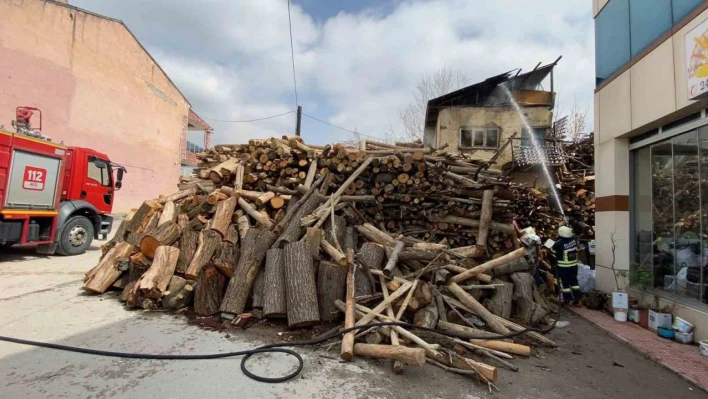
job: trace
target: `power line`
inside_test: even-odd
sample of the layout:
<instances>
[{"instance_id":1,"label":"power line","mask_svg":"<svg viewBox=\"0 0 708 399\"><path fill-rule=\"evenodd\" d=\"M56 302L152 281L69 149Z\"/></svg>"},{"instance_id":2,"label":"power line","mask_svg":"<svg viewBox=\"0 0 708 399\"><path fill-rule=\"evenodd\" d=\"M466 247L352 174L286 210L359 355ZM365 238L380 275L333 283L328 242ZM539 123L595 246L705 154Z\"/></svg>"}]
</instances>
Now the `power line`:
<instances>
[{"instance_id":1,"label":"power line","mask_svg":"<svg viewBox=\"0 0 708 399\"><path fill-rule=\"evenodd\" d=\"M243 123L252 122L270 119L290 114L296 112L296 110L292 110L287 112L279 114L261 118L246 120L223 120L209 117L200 115L203 119L206 119L219 122L236 123Z\"/></svg>"},{"instance_id":2,"label":"power line","mask_svg":"<svg viewBox=\"0 0 708 399\"><path fill-rule=\"evenodd\" d=\"M293 75L294 89L296 103L299 107L298 95L297 91L296 74L294 56L294 51L292 31L291 17L290 8L290 0L288 0L287 4L288 8L288 13L289 31L290 37L291 55Z\"/></svg>"},{"instance_id":3,"label":"power line","mask_svg":"<svg viewBox=\"0 0 708 399\"><path fill-rule=\"evenodd\" d=\"M350 133L370 138L375 139L382 141L390 141L385 139L378 137L365 134L355 131L344 128L330 123L323 120L310 115L303 112L302 114L305 116L314 120L330 126Z\"/></svg>"}]
</instances>

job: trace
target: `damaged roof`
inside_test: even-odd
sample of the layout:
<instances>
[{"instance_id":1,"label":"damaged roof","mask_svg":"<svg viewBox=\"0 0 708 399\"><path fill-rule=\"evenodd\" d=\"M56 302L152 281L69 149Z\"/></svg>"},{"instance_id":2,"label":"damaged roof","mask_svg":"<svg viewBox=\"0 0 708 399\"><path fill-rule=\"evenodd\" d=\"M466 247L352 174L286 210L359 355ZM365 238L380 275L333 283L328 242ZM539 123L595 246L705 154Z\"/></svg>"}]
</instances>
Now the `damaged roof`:
<instances>
[{"instance_id":1,"label":"damaged roof","mask_svg":"<svg viewBox=\"0 0 708 399\"><path fill-rule=\"evenodd\" d=\"M488 78L483 81L433 99L429 100L426 109L425 126L435 126L440 109L455 106L495 106L508 104L508 102L500 91L499 86L505 83L510 90L536 90L541 83L551 72L561 57L554 62L543 66L538 66L531 71L523 74L520 73L521 69L517 69Z\"/></svg>"}]
</instances>

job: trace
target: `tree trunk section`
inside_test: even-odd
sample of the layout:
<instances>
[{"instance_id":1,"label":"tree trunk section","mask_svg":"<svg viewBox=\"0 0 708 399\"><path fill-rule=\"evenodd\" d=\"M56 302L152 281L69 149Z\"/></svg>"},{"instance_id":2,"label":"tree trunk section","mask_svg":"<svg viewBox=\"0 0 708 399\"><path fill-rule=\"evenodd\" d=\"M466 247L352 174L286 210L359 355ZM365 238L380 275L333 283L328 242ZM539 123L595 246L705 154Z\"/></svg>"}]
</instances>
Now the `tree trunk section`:
<instances>
[{"instance_id":1,"label":"tree trunk section","mask_svg":"<svg viewBox=\"0 0 708 399\"><path fill-rule=\"evenodd\" d=\"M345 300L346 279L348 267L329 262L321 261L318 270L317 289L319 310L322 320L326 322L330 322L337 319L338 311L335 305L335 300Z\"/></svg>"},{"instance_id":2,"label":"tree trunk section","mask_svg":"<svg viewBox=\"0 0 708 399\"><path fill-rule=\"evenodd\" d=\"M252 308L257 309L262 309L264 304L264 272L263 268L261 268L255 280L253 285L252 300Z\"/></svg>"},{"instance_id":3,"label":"tree trunk section","mask_svg":"<svg viewBox=\"0 0 708 399\"><path fill-rule=\"evenodd\" d=\"M420 348L410 348L402 346L378 345L358 343L354 345L354 355L383 359L389 359L398 360L412 366L419 366L425 363L426 354L424 349Z\"/></svg>"},{"instance_id":4,"label":"tree trunk section","mask_svg":"<svg viewBox=\"0 0 708 399\"><path fill-rule=\"evenodd\" d=\"M363 263L371 270L381 270L384 257L385 253L383 246L372 242L368 242L363 244L358 254L358 259Z\"/></svg>"},{"instance_id":5,"label":"tree trunk section","mask_svg":"<svg viewBox=\"0 0 708 399\"><path fill-rule=\"evenodd\" d=\"M414 325L430 328L435 328L437 324L438 320L438 309L436 303L431 303L416 312L414 316Z\"/></svg>"},{"instance_id":6,"label":"tree trunk section","mask_svg":"<svg viewBox=\"0 0 708 399\"><path fill-rule=\"evenodd\" d=\"M125 241L127 233L127 226L133 216L134 210L128 213L125 219L121 222L114 235L108 242L101 246L102 253L101 258L111 249L119 242Z\"/></svg>"},{"instance_id":7,"label":"tree trunk section","mask_svg":"<svg viewBox=\"0 0 708 399\"><path fill-rule=\"evenodd\" d=\"M224 243L229 245L236 246L238 243L239 236L238 232L238 228L237 224L230 224L228 228L227 233L223 240Z\"/></svg>"},{"instance_id":8,"label":"tree trunk section","mask_svg":"<svg viewBox=\"0 0 708 399\"><path fill-rule=\"evenodd\" d=\"M185 274L196 251L199 241L200 233L188 227L182 231L182 235L180 241L180 254L175 273L178 274Z\"/></svg>"},{"instance_id":9,"label":"tree trunk section","mask_svg":"<svg viewBox=\"0 0 708 399\"><path fill-rule=\"evenodd\" d=\"M238 198L238 203L239 207L243 210L256 221L264 228L269 229L272 227L272 223L267 216L266 218L260 213L250 204L243 198Z\"/></svg>"},{"instance_id":10,"label":"tree trunk section","mask_svg":"<svg viewBox=\"0 0 708 399\"><path fill-rule=\"evenodd\" d=\"M229 227L232 221L232 216L234 212L238 199L235 195L225 200L219 202L216 207L216 210L212 219L211 229L215 231L224 239L227 237Z\"/></svg>"},{"instance_id":11,"label":"tree trunk section","mask_svg":"<svg viewBox=\"0 0 708 399\"><path fill-rule=\"evenodd\" d=\"M180 309L189 306L194 290L193 283L195 282L186 280L178 276L173 276L168 286L168 290L164 295L162 299L163 307L170 309Z\"/></svg>"},{"instance_id":12,"label":"tree trunk section","mask_svg":"<svg viewBox=\"0 0 708 399\"><path fill-rule=\"evenodd\" d=\"M485 307L493 314L501 317L507 319L511 317L512 306L513 302L512 300L514 289L514 284L509 282L504 281L497 279L492 280L492 284L501 284L504 286L499 286L494 290L494 294L485 302Z\"/></svg>"},{"instance_id":13,"label":"tree trunk section","mask_svg":"<svg viewBox=\"0 0 708 399\"><path fill-rule=\"evenodd\" d=\"M299 241L285 245L284 254L284 263L286 286L288 324L289 328L297 328L307 326L315 323L320 320L317 297L317 293L313 270L312 256L311 258L306 241Z\"/></svg>"},{"instance_id":14,"label":"tree trunk section","mask_svg":"<svg viewBox=\"0 0 708 399\"><path fill-rule=\"evenodd\" d=\"M469 339L470 343L490 349L503 352L510 354L514 354L527 357L531 356L531 348L528 346L504 341L498 340L491 340Z\"/></svg>"},{"instance_id":15,"label":"tree trunk section","mask_svg":"<svg viewBox=\"0 0 708 399\"><path fill-rule=\"evenodd\" d=\"M178 227L175 222L168 220L150 231L144 236L140 242L140 251L147 257L152 259L155 255L156 249L160 246L168 246L173 244L179 237L180 232Z\"/></svg>"},{"instance_id":16,"label":"tree trunk section","mask_svg":"<svg viewBox=\"0 0 708 399\"><path fill-rule=\"evenodd\" d=\"M126 242L135 247L139 247L139 245L143 237L150 231L157 227L157 224L159 220L159 212L156 211L149 216L144 222L145 223L138 226L138 231L127 233L125 241Z\"/></svg>"},{"instance_id":17,"label":"tree trunk section","mask_svg":"<svg viewBox=\"0 0 708 399\"><path fill-rule=\"evenodd\" d=\"M179 255L179 249L167 246L159 246L155 252L152 264L148 270L142 275L136 284L139 296L146 298L157 299L161 298L163 294L166 290L175 270Z\"/></svg>"},{"instance_id":18,"label":"tree trunk section","mask_svg":"<svg viewBox=\"0 0 708 399\"><path fill-rule=\"evenodd\" d=\"M210 229L200 231L198 245L193 257L185 274L185 278L192 280L196 280L200 271L211 259L217 249L221 245L222 240L218 233Z\"/></svg>"},{"instance_id":19,"label":"tree trunk section","mask_svg":"<svg viewBox=\"0 0 708 399\"><path fill-rule=\"evenodd\" d=\"M243 215L239 217L238 216L237 223L239 237L242 241L246 236L246 234L251 227L250 222L247 215Z\"/></svg>"},{"instance_id":20,"label":"tree trunk section","mask_svg":"<svg viewBox=\"0 0 708 399\"><path fill-rule=\"evenodd\" d=\"M499 277L519 272L526 272L530 270L530 265L525 258L521 258L495 268L490 273L495 277Z\"/></svg>"},{"instance_id":21,"label":"tree trunk section","mask_svg":"<svg viewBox=\"0 0 708 399\"><path fill-rule=\"evenodd\" d=\"M298 209L293 216L283 227L283 231L275 244L276 247L282 247L282 245L299 240L302 234L303 229L300 225L301 219L311 213L320 205L325 201L325 197L315 192Z\"/></svg>"},{"instance_id":22,"label":"tree trunk section","mask_svg":"<svg viewBox=\"0 0 708 399\"><path fill-rule=\"evenodd\" d=\"M121 242L109 251L100 261L97 266L90 270L88 274L83 288L88 291L94 293L103 294L119 277L124 272L117 267L120 261L128 258L133 250L133 246L125 242Z\"/></svg>"},{"instance_id":23,"label":"tree trunk section","mask_svg":"<svg viewBox=\"0 0 708 399\"><path fill-rule=\"evenodd\" d=\"M490 271L497 267L500 267L506 264L521 258L525 256L526 251L523 247L513 251L496 259L491 260L481 265L472 268L451 278L450 283L459 283L468 279L474 278L476 276Z\"/></svg>"},{"instance_id":24,"label":"tree trunk section","mask_svg":"<svg viewBox=\"0 0 708 399\"><path fill-rule=\"evenodd\" d=\"M533 291L534 283L533 277L528 273L515 273L510 276L513 282L513 297L515 305L515 309L514 316L525 323L530 323L538 305L534 301Z\"/></svg>"},{"instance_id":25,"label":"tree trunk section","mask_svg":"<svg viewBox=\"0 0 708 399\"><path fill-rule=\"evenodd\" d=\"M493 333L482 330L445 321L439 320L438 323L437 328L446 331L464 335L472 337L490 337L488 338L498 337L498 334Z\"/></svg>"},{"instance_id":26,"label":"tree trunk section","mask_svg":"<svg viewBox=\"0 0 708 399\"><path fill-rule=\"evenodd\" d=\"M397 241L390 255L385 267L384 267L383 271L386 276L390 276L393 271L397 265L398 259L404 247L404 243L401 241Z\"/></svg>"},{"instance_id":27,"label":"tree trunk section","mask_svg":"<svg viewBox=\"0 0 708 399\"><path fill-rule=\"evenodd\" d=\"M158 220L158 227L165 223L170 222L176 223L178 212L178 210L173 201L168 201L164 203L162 211Z\"/></svg>"},{"instance_id":28,"label":"tree trunk section","mask_svg":"<svg viewBox=\"0 0 708 399\"><path fill-rule=\"evenodd\" d=\"M194 294L194 312L203 316L209 316L218 312L222 301L226 279L213 265L207 265L202 271L196 283L196 288Z\"/></svg>"},{"instance_id":29,"label":"tree trunk section","mask_svg":"<svg viewBox=\"0 0 708 399\"><path fill-rule=\"evenodd\" d=\"M229 278L233 275L234 267L239 257L239 250L237 247L226 244L222 244L216 249L211 261L211 264L215 266L220 273Z\"/></svg>"},{"instance_id":30,"label":"tree trunk section","mask_svg":"<svg viewBox=\"0 0 708 399\"><path fill-rule=\"evenodd\" d=\"M479 225L479 230L476 245L484 249L487 245L487 241L489 234L490 225L492 220L492 215L494 195L494 190L485 190L483 193L481 208L481 213Z\"/></svg>"},{"instance_id":31,"label":"tree trunk section","mask_svg":"<svg viewBox=\"0 0 708 399\"><path fill-rule=\"evenodd\" d=\"M276 248L267 250L265 266L264 285L263 293L264 299L263 310L265 318L282 318L287 316L287 306L286 291L283 250Z\"/></svg>"},{"instance_id":32,"label":"tree trunk section","mask_svg":"<svg viewBox=\"0 0 708 399\"><path fill-rule=\"evenodd\" d=\"M272 232L258 228L250 228L241 244L241 254L233 275L229 282L225 295L220 308L221 312L230 315L237 315L243 313L254 282L260 269L262 262L266 255L267 251L275 240L275 236Z\"/></svg>"},{"instance_id":33,"label":"tree trunk section","mask_svg":"<svg viewBox=\"0 0 708 399\"><path fill-rule=\"evenodd\" d=\"M461 288L455 283L451 283L448 287L453 294L466 306L473 310L477 316L481 317L493 331L502 334L508 334L509 330L496 319L496 316L491 313L475 299Z\"/></svg>"},{"instance_id":34,"label":"tree trunk section","mask_svg":"<svg viewBox=\"0 0 708 399\"><path fill-rule=\"evenodd\" d=\"M307 242L309 250L314 260L319 258L319 251L322 240L322 230L318 228L312 227L308 227L306 231L305 238Z\"/></svg>"},{"instance_id":35,"label":"tree trunk section","mask_svg":"<svg viewBox=\"0 0 708 399\"><path fill-rule=\"evenodd\" d=\"M135 282L149 269L152 264L152 260L145 257L142 253L138 252L130 256L130 261L129 276L128 280L131 282Z\"/></svg>"},{"instance_id":36,"label":"tree trunk section","mask_svg":"<svg viewBox=\"0 0 708 399\"><path fill-rule=\"evenodd\" d=\"M323 250L334 262L344 266L347 264L346 256L326 240L322 239L320 246Z\"/></svg>"},{"instance_id":37,"label":"tree trunk section","mask_svg":"<svg viewBox=\"0 0 708 399\"><path fill-rule=\"evenodd\" d=\"M345 303L345 321L344 325L345 329L351 328L355 326L356 317L355 310L355 303L354 299L355 295L355 288L354 265L349 263L348 268L346 284ZM349 331L343 335L340 355L343 360L352 361L354 357L354 351L355 331Z\"/></svg>"},{"instance_id":38,"label":"tree trunk section","mask_svg":"<svg viewBox=\"0 0 708 399\"><path fill-rule=\"evenodd\" d=\"M163 208L159 202L152 200L148 200L143 203L134 214L130 220L126 227L126 232L140 232L145 230L153 214Z\"/></svg>"},{"instance_id":39,"label":"tree trunk section","mask_svg":"<svg viewBox=\"0 0 708 399\"><path fill-rule=\"evenodd\" d=\"M331 215L327 220L324 225L324 239L336 247L338 246L344 250L344 238L346 230L346 219L342 216L338 216L334 215L334 223L332 223Z\"/></svg>"},{"instance_id":40,"label":"tree trunk section","mask_svg":"<svg viewBox=\"0 0 708 399\"><path fill-rule=\"evenodd\" d=\"M347 226L345 232L343 247L343 250L346 251L350 248L357 252L357 245L358 237L357 232L353 226Z\"/></svg>"}]
</instances>

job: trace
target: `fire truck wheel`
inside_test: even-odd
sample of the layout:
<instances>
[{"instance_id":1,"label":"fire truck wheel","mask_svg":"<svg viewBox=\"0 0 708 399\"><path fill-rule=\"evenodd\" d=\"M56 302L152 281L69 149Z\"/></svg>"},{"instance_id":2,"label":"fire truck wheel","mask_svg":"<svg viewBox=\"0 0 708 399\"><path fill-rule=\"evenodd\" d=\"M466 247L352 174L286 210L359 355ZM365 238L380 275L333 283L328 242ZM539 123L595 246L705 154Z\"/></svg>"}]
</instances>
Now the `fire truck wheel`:
<instances>
[{"instance_id":1,"label":"fire truck wheel","mask_svg":"<svg viewBox=\"0 0 708 399\"><path fill-rule=\"evenodd\" d=\"M89 248L94 236L94 228L92 223L88 218L81 216L77 216L69 219L62 231L57 250L58 253L69 256L82 254Z\"/></svg>"}]
</instances>

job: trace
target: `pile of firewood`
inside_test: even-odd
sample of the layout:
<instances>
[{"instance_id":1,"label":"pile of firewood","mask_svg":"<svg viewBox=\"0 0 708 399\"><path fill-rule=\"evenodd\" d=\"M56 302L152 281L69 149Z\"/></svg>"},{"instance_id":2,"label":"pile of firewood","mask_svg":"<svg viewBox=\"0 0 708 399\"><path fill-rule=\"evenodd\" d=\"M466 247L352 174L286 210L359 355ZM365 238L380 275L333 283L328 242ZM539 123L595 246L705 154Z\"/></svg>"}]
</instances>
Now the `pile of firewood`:
<instances>
[{"instance_id":1,"label":"pile of firewood","mask_svg":"<svg viewBox=\"0 0 708 399\"><path fill-rule=\"evenodd\" d=\"M591 134L575 142L568 142L562 143L563 149L568 161L563 165L555 169L556 189L559 195L563 211L575 233L581 238L590 239L594 238L595 213L594 172L594 156L593 135ZM543 237L553 237L558 228L564 221L557 204L550 189L539 189L517 186L511 186L517 200L513 204L514 218L519 225L531 225L535 227L539 235Z\"/></svg>"},{"instance_id":2,"label":"pile of firewood","mask_svg":"<svg viewBox=\"0 0 708 399\"><path fill-rule=\"evenodd\" d=\"M175 194L147 201L126 216L112 240L105 244L100 262L86 274L84 290L100 294L116 288L128 307L148 309L191 309L199 316L217 316L243 327L251 318L285 319L290 329L344 319L345 328L377 321L403 321L457 333L492 338L548 321L551 309L532 279L534 255L521 245L511 222L516 208L512 204L516 189L490 163L474 162L461 155L412 143L392 145L369 142L356 149L336 145L323 147L304 144L298 136L250 141L248 145L221 145L200 156L204 164L194 179L184 179ZM506 368L517 369L505 360L514 355L529 356L532 344L555 345L537 332L518 337L516 341L486 339L461 340L397 326L368 329L357 335L368 343L356 343L355 332L344 335L341 357L349 360L355 355L394 359L394 370L401 372L402 362L417 366L426 362L463 374L473 374L492 384L496 379L496 367L478 360L480 356Z\"/></svg>"}]
</instances>

